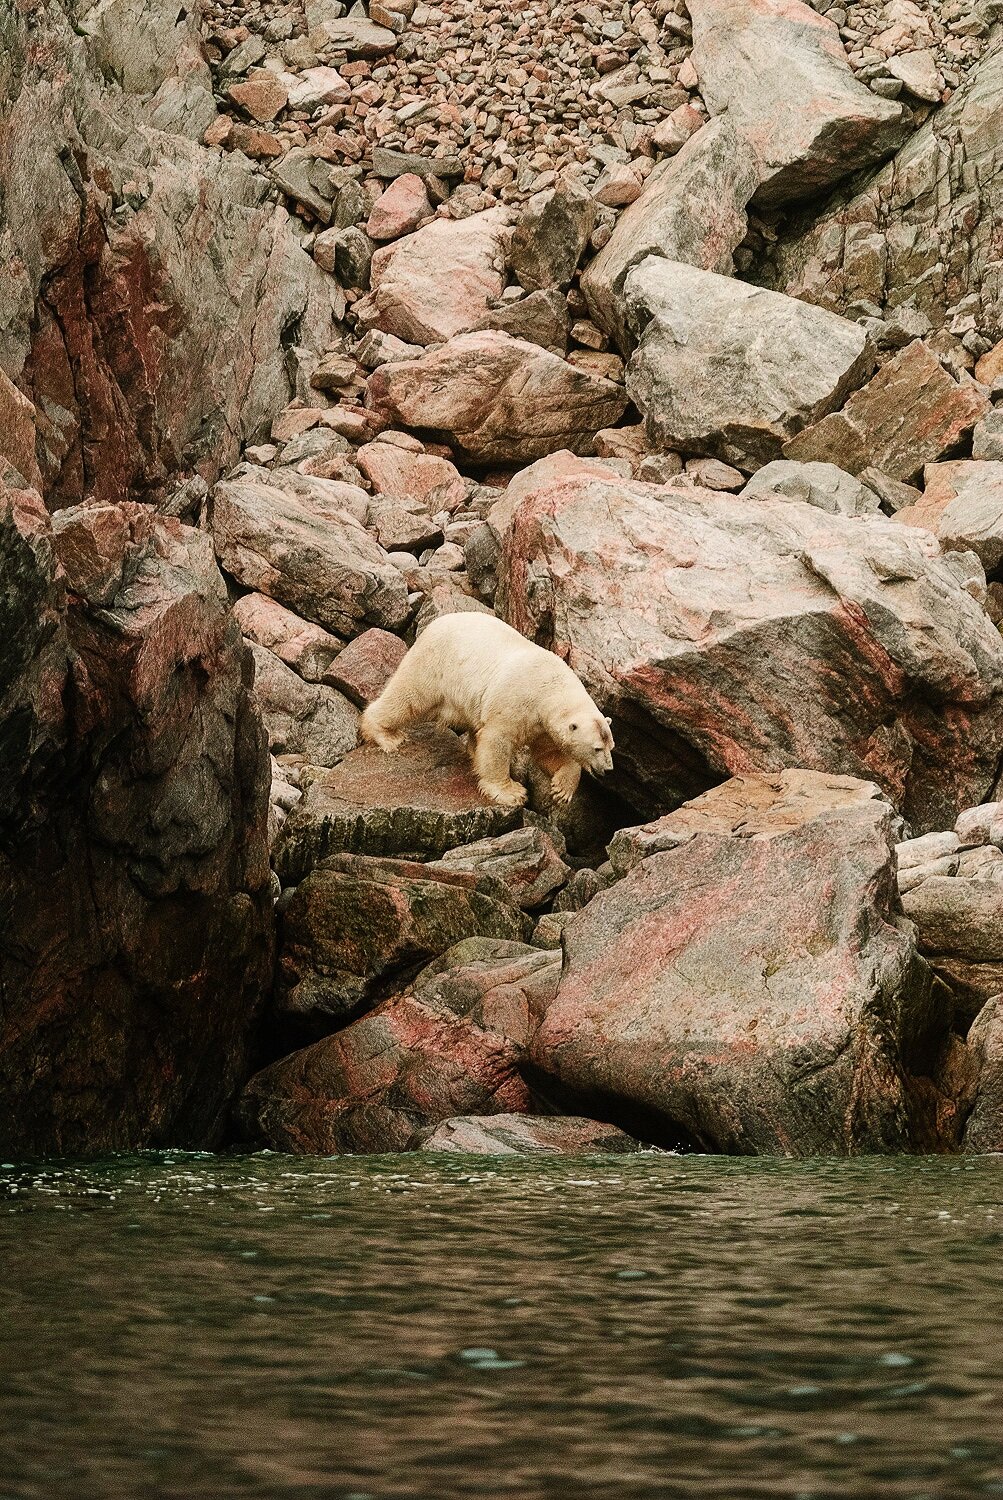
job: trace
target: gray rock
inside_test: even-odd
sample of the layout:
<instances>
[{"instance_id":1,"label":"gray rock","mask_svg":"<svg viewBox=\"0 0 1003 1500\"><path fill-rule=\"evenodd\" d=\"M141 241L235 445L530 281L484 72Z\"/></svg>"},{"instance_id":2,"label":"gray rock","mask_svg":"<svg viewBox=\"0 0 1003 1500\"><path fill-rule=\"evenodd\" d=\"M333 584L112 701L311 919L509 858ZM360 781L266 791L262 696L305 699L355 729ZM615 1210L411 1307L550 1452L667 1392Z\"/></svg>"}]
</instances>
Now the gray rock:
<instances>
[{"instance_id":1,"label":"gray rock","mask_svg":"<svg viewBox=\"0 0 1003 1500\"><path fill-rule=\"evenodd\" d=\"M1003 562L1003 462L961 460L927 465L925 471L925 490L917 502L898 511L895 518L901 524L925 528L936 536L945 550L974 552L986 572L994 572Z\"/></svg>"},{"instance_id":2,"label":"gray rock","mask_svg":"<svg viewBox=\"0 0 1003 1500\"><path fill-rule=\"evenodd\" d=\"M568 308L565 296L558 290L540 290L520 299L502 304L491 310L477 323L472 331L495 330L540 346L559 356L566 354L568 339Z\"/></svg>"},{"instance_id":3,"label":"gray rock","mask_svg":"<svg viewBox=\"0 0 1003 1500\"><path fill-rule=\"evenodd\" d=\"M509 889L514 900L525 910L532 910L545 904L567 881L571 874L552 838L539 826L529 826L448 851L438 864L430 867L470 869L492 875Z\"/></svg>"},{"instance_id":4,"label":"gray rock","mask_svg":"<svg viewBox=\"0 0 1003 1500\"><path fill-rule=\"evenodd\" d=\"M509 266L522 286L531 291L559 288L570 282L596 222L597 208L594 200L586 188L573 180L563 180L556 187L537 194L530 198L522 209L513 236L509 254Z\"/></svg>"},{"instance_id":5,"label":"gray rock","mask_svg":"<svg viewBox=\"0 0 1003 1500\"><path fill-rule=\"evenodd\" d=\"M996 996L987 1002L969 1031L968 1042L977 1076L975 1103L964 1136L965 1153L1003 1152L1003 996Z\"/></svg>"},{"instance_id":6,"label":"gray rock","mask_svg":"<svg viewBox=\"0 0 1003 1500\"><path fill-rule=\"evenodd\" d=\"M699 75L702 96L712 115L725 114L759 155L762 180L755 197L756 204L773 206L818 194L851 172L883 159L900 145L908 133L908 122L900 105L876 97L851 71L836 25L797 0L693 0L689 5L694 41L692 61Z\"/></svg>"},{"instance_id":7,"label":"gray rock","mask_svg":"<svg viewBox=\"0 0 1003 1500\"><path fill-rule=\"evenodd\" d=\"M740 492L743 499L757 499L772 496L804 501L830 513L853 516L878 514L880 509L879 498L875 492L834 465L824 463L800 464L785 460L777 460L759 469Z\"/></svg>"},{"instance_id":8,"label":"gray rock","mask_svg":"<svg viewBox=\"0 0 1003 1500\"><path fill-rule=\"evenodd\" d=\"M639 338L627 370L627 391L645 418L653 445L712 456L749 468L780 458L784 443L808 424L836 409L873 369L876 356L860 327L818 308L703 270L651 256L631 271L625 284L626 319Z\"/></svg>"},{"instance_id":9,"label":"gray rock","mask_svg":"<svg viewBox=\"0 0 1003 1500\"><path fill-rule=\"evenodd\" d=\"M447 180L462 177L464 172L464 165L458 156L426 156L419 153L403 152L375 145L372 152L373 171L376 176L386 180L391 180L411 172L426 181L438 178Z\"/></svg>"},{"instance_id":10,"label":"gray rock","mask_svg":"<svg viewBox=\"0 0 1003 1500\"><path fill-rule=\"evenodd\" d=\"M307 682L268 649L251 643L255 664L255 693L267 731L271 753L300 756L312 765L333 766L356 745L359 712L342 694L327 686Z\"/></svg>"},{"instance_id":11,"label":"gray rock","mask_svg":"<svg viewBox=\"0 0 1003 1500\"><path fill-rule=\"evenodd\" d=\"M639 1142L616 1127L579 1117L566 1116L495 1115L482 1117L454 1117L417 1134L411 1144L412 1150L494 1156L533 1153L587 1155L633 1152L642 1149Z\"/></svg>"},{"instance_id":12,"label":"gray rock","mask_svg":"<svg viewBox=\"0 0 1003 1500\"><path fill-rule=\"evenodd\" d=\"M311 33L311 40L318 49L322 46L345 52L352 58L376 59L396 50L399 39L395 33L388 28L374 24L364 16L350 15L342 19L328 19L320 22Z\"/></svg>"}]
</instances>

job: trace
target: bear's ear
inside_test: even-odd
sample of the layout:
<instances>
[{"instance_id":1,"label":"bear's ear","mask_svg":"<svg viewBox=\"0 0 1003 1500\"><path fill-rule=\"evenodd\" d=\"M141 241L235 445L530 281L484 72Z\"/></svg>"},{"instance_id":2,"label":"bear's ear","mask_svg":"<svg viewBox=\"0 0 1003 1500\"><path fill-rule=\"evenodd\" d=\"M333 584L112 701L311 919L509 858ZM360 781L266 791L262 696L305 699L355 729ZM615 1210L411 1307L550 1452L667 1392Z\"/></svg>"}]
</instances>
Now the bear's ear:
<instances>
[{"instance_id":1,"label":"bear's ear","mask_svg":"<svg viewBox=\"0 0 1003 1500\"><path fill-rule=\"evenodd\" d=\"M608 725L611 725L612 721L610 716L604 716L605 720Z\"/></svg>"}]
</instances>

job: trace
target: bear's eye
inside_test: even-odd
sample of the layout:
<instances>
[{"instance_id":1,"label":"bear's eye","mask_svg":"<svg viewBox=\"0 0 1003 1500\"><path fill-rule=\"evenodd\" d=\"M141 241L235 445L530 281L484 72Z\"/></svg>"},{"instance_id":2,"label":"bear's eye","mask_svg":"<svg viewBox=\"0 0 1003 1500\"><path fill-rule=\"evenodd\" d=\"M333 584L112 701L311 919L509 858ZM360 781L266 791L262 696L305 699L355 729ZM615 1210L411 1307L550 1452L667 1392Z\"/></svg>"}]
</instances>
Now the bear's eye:
<instances>
[{"instance_id":1,"label":"bear's eye","mask_svg":"<svg viewBox=\"0 0 1003 1500\"><path fill-rule=\"evenodd\" d=\"M569 727L572 732L576 731L578 727L576 723L572 722Z\"/></svg>"}]
</instances>

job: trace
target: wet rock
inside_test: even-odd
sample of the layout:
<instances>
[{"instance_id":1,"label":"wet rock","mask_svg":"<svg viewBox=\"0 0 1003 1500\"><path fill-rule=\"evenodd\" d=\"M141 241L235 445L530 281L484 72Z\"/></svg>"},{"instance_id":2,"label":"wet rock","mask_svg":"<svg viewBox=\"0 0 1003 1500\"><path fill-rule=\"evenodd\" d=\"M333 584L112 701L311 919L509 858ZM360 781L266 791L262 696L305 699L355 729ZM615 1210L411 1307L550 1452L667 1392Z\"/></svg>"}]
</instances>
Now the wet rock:
<instances>
[{"instance_id":1,"label":"wet rock","mask_svg":"<svg viewBox=\"0 0 1003 1500\"><path fill-rule=\"evenodd\" d=\"M456 736L443 732L410 741L390 756L369 745L357 748L329 773L314 780L286 826L274 860L284 883L296 884L322 858L340 851L414 858L440 858L448 849L507 831L518 822L518 813L486 803L480 796L468 758Z\"/></svg>"},{"instance_id":2,"label":"wet rock","mask_svg":"<svg viewBox=\"0 0 1003 1500\"><path fill-rule=\"evenodd\" d=\"M692 0L689 9L693 25L693 64L699 76L702 95L712 115L726 115L756 151L761 163L762 181L756 195L756 204L773 206L817 194L841 178L890 154L904 139L908 128L900 105L879 98L853 77L836 24L797 0Z\"/></svg>"},{"instance_id":3,"label":"wet rock","mask_svg":"<svg viewBox=\"0 0 1003 1500\"><path fill-rule=\"evenodd\" d=\"M720 119L705 127L685 145L676 158L652 170L642 194L619 218L609 240L582 273L581 286L593 318L626 349L631 346L633 335L624 316L623 297L628 274L651 255L729 276L734 271L733 254L747 233L746 206L759 180L757 164L728 120Z\"/></svg>"},{"instance_id":4,"label":"wet rock","mask_svg":"<svg viewBox=\"0 0 1003 1500\"><path fill-rule=\"evenodd\" d=\"M306 486L298 494L277 487L273 475L269 482L245 477L220 482L213 492L211 506L212 537L221 566L247 588L267 594L305 618L347 638L369 625L393 630L406 622L409 612L406 587L398 570L387 560L385 552L354 517L326 500L322 489L312 494Z\"/></svg>"},{"instance_id":5,"label":"wet rock","mask_svg":"<svg viewBox=\"0 0 1003 1500\"><path fill-rule=\"evenodd\" d=\"M317 766L333 766L356 745L359 713L340 692L315 682L307 682L271 651L259 645L251 645L255 666L255 693L267 731L271 753L298 756Z\"/></svg>"},{"instance_id":6,"label":"wet rock","mask_svg":"<svg viewBox=\"0 0 1003 1500\"><path fill-rule=\"evenodd\" d=\"M787 460L775 460L758 470L741 491L741 499L783 497L808 503L831 514L854 516L878 514L880 509L879 495L834 465L826 463L798 463Z\"/></svg>"},{"instance_id":7,"label":"wet rock","mask_svg":"<svg viewBox=\"0 0 1003 1500\"><path fill-rule=\"evenodd\" d=\"M596 223L597 213L594 200L587 190L572 179L566 179L553 188L532 196L522 210L512 237L509 255L510 268L522 286L531 291L559 288L570 282Z\"/></svg>"},{"instance_id":8,"label":"wet rock","mask_svg":"<svg viewBox=\"0 0 1003 1500\"><path fill-rule=\"evenodd\" d=\"M838 517L792 500L757 500L622 480L596 464L558 455L518 477L517 505L504 533L498 608L511 625L565 658L612 721L616 744L611 786L641 811L661 813L728 774L797 766L876 780L919 832L951 824L961 809L983 800L995 785L1003 722L1003 644L995 627L921 535L890 520Z\"/></svg>"},{"instance_id":9,"label":"wet rock","mask_svg":"<svg viewBox=\"0 0 1003 1500\"><path fill-rule=\"evenodd\" d=\"M968 1153L1003 1152L1003 997L997 996L987 1003L970 1030L968 1040L974 1066L977 1070L976 1100L964 1135L964 1150Z\"/></svg>"},{"instance_id":10,"label":"wet rock","mask_svg":"<svg viewBox=\"0 0 1003 1500\"><path fill-rule=\"evenodd\" d=\"M926 465L924 476L925 487L922 497L913 505L900 509L894 518L900 523L927 529L936 536L945 550L972 550L988 573L997 569L1003 561L1003 462L962 461Z\"/></svg>"},{"instance_id":11,"label":"wet rock","mask_svg":"<svg viewBox=\"0 0 1003 1500\"><path fill-rule=\"evenodd\" d=\"M539 826L530 826L449 850L439 863L443 868L476 870L494 876L509 890L513 899L525 910L532 910L541 906L563 886L571 874L552 838Z\"/></svg>"},{"instance_id":12,"label":"wet rock","mask_svg":"<svg viewBox=\"0 0 1003 1500\"><path fill-rule=\"evenodd\" d=\"M386 1003L337 1034L294 1053L251 1078L239 1103L239 1121L248 1136L278 1150L307 1154L390 1152L407 1150L416 1131L463 1112L478 1115L527 1111L533 1101L517 1070L517 1048L469 1023L407 997Z\"/></svg>"},{"instance_id":13,"label":"wet rock","mask_svg":"<svg viewBox=\"0 0 1003 1500\"><path fill-rule=\"evenodd\" d=\"M871 464L893 479L909 482L917 478L925 463L934 462L958 445L990 407L986 397L973 384L958 384L921 340L916 340L887 363L868 384L851 396L842 411L831 413L793 438L784 449L784 457L804 462L832 462L854 475Z\"/></svg>"},{"instance_id":14,"label":"wet rock","mask_svg":"<svg viewBox=\"0 0 1003 1500\"><path fill-rule=\"evenodd\" d=\"M307 682L319 682L342 648L342 642L321 627L304 620L264 594L250 593L239 598L234 605L234 615L245 638L259 646L265 647Z\"/></svg>"},{"instance_id":15,"label":"wet rock","mask_svg":"<svg viewBox=\"0 0 1003 1500\"><path fill-rule=\"evenodd\" d=\"M378 697L407 652L407 646L399 637L388 632L373 628L356 637L327 669L323 680L344 694L361 709Z\"/></svg>"},{"instance_id":16,"label":"wet rock","mask_svg":"<svg viewBox=\"0 0 1003 1500\"><path fill-rule=\"evenodd\" d=\"M62 511L56 533L36 493L4 486L0 494L0 604L6 648L0 690L0 726L5 747L0 785L0 897L5 915L0 943L0 1140L5 1151L34 1155L132 1149L161 1144L210 1148L220 1140L231 1100L246 1070L271 965L271 907L266 839L268 750L250 690L250 666L205 537L138 504L80 506Z\"/></svg>"},{"instance_id":17,"label":"wet rock","mask_svg":"<svg viewBox=\"0 0 1003 1500\"><path fill-rule=\"evenodd\" d=\"M874 353L862 328L819 309L703 270L651 256L631 271L625 285L627 320L640 339L627 371L627 385L631 398L644 415L652 445L716 457L752 468L780 457L786 439L840 405L874 368Z\"/></svg>"},{"instance_id":18,"label":"wet rock","mask_svg":"<svg viewBox=\"0 0 1003 1500\"><path fill-rule=\"evenodd\" d=\"M381 367L368 380L368 404L388 420L442 435L461 454L474 463L526 462L562 448L588 452L597 429L618 421L627 404L623 388L578 369L538 346L495 332L463 334L415 361Z\"/></svg>"},{"instance_id":19,"label":"wet rock","mask_svg":"<svg viewBox=\"0 0 1003 1500\"><path fill-rule=\"evenodd\" d=\"M413 1150L497 1156L538 1152L567 1155L593 1155L632 1152L642 1149L640 1144L618 1128L583 1118L567 1116L497 1115L484 1117L459 1117L447 1120L417 1134L411 1146Z\"/></svg>"},{"instance_id":20,"label":"wet rock","mask_svg":"<svg viewBox=\"0 0 1003 1500\"><path fill-rule=\"evenodd\" d=\"M779 786L781 807L775 820L770 814L770 778L744 776L715 789L681 812L689 838L677 848L648 857L571 919L564 930L564 968L560 986L532 1045L533 1062L585 1098L616 1100L622 1113L642 1109L661 1121L661 1138L717 1152L805 1154L899 1151L929 1142L929 1123L910 1083L935 1065L950 1023L950 1004L895 915L892 809L865 789L857 801L839 788L835 806L826 806L825 777L788 771ZM744 827L744 803L749 802L754 828ZM802 799L789 794L799 781L808 791Z\"/></svg>"},{"instance_id":21,"label":"wet rock","mask_svg":"<svg viewBox=\"0 0 1003 1500\"><path fill-rule=\"evenodd\" d=\"M471 328L487 311L492 299L499 297L504 286L504 267L510 235L510 217L506 209L496 208L460 221L438 219L417 232L375 252L370 272L372 292L364 304L357 304L356 313L366 328L377 328L408 343L425 345L446 340Z\"/></svg>"},{"instance_id":22,"label":"wet rock","mask_svg":"<svg viewBox=\"0 0 1003 1500\"><path fill-rule=\"evenodd\" d=\"M302 1032L322 1035L362 1005L386 994L393 984L465 938L476 936L517 941L528 935L527 922L502 885L477 872L436 870L406 861L342 854L320 861L298 885L284 909L278 974L278 1010Z\"/></svg>"}]
</instances>

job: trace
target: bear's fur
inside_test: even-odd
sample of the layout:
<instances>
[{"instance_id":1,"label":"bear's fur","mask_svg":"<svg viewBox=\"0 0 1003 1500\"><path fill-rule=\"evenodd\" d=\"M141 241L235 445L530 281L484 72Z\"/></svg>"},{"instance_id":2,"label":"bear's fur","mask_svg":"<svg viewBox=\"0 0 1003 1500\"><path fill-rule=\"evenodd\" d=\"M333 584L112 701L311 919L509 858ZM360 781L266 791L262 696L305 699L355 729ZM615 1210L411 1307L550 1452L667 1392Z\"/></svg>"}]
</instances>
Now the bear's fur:
<instances>
[{"instance_id":1,"label":"bear's fur","mask_svg":"<svg viewBox=\"0 0 1003 1500\"><path fill-rule=\"evenodd\" d=\"M399 747L407 726L425 719L466 734L481 794L500 805L514 807L524 804L527 790L511 777L513 759L524 748L551 777L552 796L559 803L571 802L584 767L597 776L612 768L613 739L608 723L571 669L554 654L534 644L493 615L463 612L442 616L428 626L405 657L384 690L362 715L360 735L388 752Z\"/></svg>"}]
</instances>

